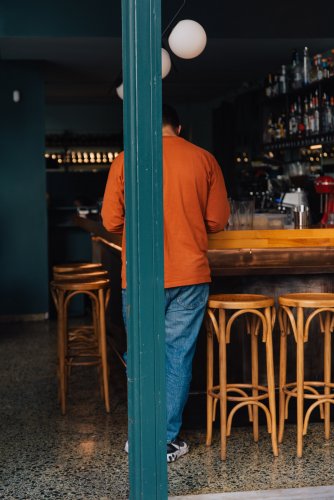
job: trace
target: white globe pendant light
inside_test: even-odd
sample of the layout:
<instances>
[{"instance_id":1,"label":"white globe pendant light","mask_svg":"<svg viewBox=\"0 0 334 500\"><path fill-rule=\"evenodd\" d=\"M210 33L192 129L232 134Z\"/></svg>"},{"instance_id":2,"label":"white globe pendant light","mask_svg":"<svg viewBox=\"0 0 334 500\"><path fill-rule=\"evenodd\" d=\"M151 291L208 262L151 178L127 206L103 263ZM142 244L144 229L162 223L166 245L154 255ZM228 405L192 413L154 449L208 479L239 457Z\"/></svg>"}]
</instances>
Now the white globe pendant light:
<instances>
[{"instance_id":1,"label":"white globe pendant light","mask_svg":"<svg viewBox=\"0 0 334 500\"><path fill-rule=\"evenodd\" d=\"M207 42L207 38L205 30L198 22L191 20L182 20L175 26L170 35L168 40L171 50L179 57L185 59L191 59L196 57L201 54L205 47Z\"/></svg>"},{"instance_id":2,"label":"white globe pendant light","mask_svg":"<svg viewBox=\"0 0 334 500\"><path fill-rule=\"evenodd\" d=\"M123 83L121 84L116 88L116 92L119 98L123 99Z\"/></svg>"},{"instance_id":3,"label":"white globe pendant light","mask_svg":"<svg viewBox=\"0 0 334 500\"><path fill-rule=\"evenodd\" d=\"M162 78L165 78L168 74L170 72L171 66L171 61L170 56L167 50L163 48L161 50L162 70Z\"/></svg>"}]
</instances>

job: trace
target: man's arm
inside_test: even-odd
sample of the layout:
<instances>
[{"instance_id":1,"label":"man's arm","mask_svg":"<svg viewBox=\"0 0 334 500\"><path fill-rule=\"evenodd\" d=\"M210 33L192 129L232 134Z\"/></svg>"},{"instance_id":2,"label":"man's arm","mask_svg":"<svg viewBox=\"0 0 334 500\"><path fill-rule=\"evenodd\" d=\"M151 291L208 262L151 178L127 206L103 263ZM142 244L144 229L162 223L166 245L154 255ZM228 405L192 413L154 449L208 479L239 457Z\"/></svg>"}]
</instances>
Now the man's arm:
<instances>
[{"instance_id":1,"label":"man's arm","mask_svg":"<svg viewBox=\"0 0 334 500\"><path fill-rule=\"evenodd\" d=\"M224 229L228 221L230 213L230 208L227 196L226 188L222 172L217 162L213 156L212 158L212 174L205 216L205 222L207 230L210 233L218 232Z\"/></svg>"},{"instance_id":2,"label":"man's arm","mask_svg":"<svg viewBox=\"0 0 334 500\"><path fill-rule=\"evenodd\" d=\"M101 213L103 224L108 231L116 233L122 233L124 226L125 209L124 202L124 155L122 152L113 162L110 169L104 195Z\"/></svg>"}]
</instances>

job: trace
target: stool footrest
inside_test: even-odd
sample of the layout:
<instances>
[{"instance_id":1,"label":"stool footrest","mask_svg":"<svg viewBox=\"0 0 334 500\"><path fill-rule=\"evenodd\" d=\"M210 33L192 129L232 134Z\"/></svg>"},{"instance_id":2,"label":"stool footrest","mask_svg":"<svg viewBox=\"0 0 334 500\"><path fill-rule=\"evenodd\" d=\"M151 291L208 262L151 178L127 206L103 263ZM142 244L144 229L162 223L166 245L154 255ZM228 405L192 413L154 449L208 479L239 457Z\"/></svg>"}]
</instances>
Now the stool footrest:
<instances>
[{"instance_id":1,"label":"stool footrest","mask_svg":"<svg viewBox=\"0 0 334 500\"><path fill-rule=\"evenodd\" d=\"M246 401L252 402L253 401L258 401L263 400L268 398L268 388L264 386L255 385L247 384L228 384L227 387L227 401L241 402ZM228 395L229 392L240 392L240 389L246 389L252 390L261 391L266 394L254 395L250 395L246 394L242 396L232 396ZM217 385L208 390L207 393L210 396L219 399L221 399L220 387L221 386Z\"/></svg>"},{"instance_id":2,"label":"stool footrest","mask_svg":"<svg viewBox=\"0 0 334 500\"><path fill-rule=\"evenodd\" d=\"M334 398L334 393L330 394L322 394L318 392L316 388L324 388L328 387L330 388L334 388L334 383L328 383L320 381L304 381L303 387L303 391L308 391L312 392L312 394L308 394L304 393L303 397L306 399L323 399ZM297 382L292 382L281 387L281 389L287 396L297 397Z\"/></svg>"},{"instance_id":3,"label":"stool footrest","mask_svg":"<svg viewBox=\"0 0 334 500\"><path fill-rule=\"evenodd\" d=\"M96 361L91 360L93 361L89 361L83 362L85 361L80 361L66 362L66 365L70 367L75 366L98 366L101 364L100 360L94 360Z\"/></svg>"}]
</instances>

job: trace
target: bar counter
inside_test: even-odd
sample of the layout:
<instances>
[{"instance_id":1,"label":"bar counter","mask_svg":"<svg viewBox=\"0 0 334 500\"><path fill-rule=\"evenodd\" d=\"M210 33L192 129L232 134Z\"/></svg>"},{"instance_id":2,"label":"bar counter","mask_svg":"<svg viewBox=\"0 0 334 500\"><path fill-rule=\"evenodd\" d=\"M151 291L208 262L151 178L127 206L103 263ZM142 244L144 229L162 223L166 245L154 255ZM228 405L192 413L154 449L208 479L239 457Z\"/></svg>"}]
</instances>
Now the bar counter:
<instances>
[{"instance_id":1,"label":"bar counter","mask_svg":"<svg viewBox=\"0 0 334 500\"><path fill-rule=\"evenodd\" d=\"M235 231L224 231L209 235L209 248L208 255L211 269L212 277L261 274L268 275L285 274L311 274L334 273L334 229L324 228L314 228L310 229L253 230ZM103 244L117 252L121 252L121 235L110 233L104 229L101 222L92 218L85 218L76 216L75 221L78 226L91 233L93 244Z\"/></svg>"},{"instance_id":2,"label":"bar counter","mask_svg":"<svg viewBox=\"0 0 334 500\"><path fill-rule=\"evenodd\" d=\"M209 248L208 255L212 274L211 293L245 293L264 294L275 297L276 302L279 294L310 291L334 293L334 229L324 228L301 229L225 231L209 235ZM88 218L76 217L76 224L91 234L93 249L93 260L100 261L109 269L112 286L111 304L110 308L111 336L116 348L121 351L126 349L126 341L121 312L121 284L120 280L121 258L121 236L107 232L99 221ZM189 401L185 410L185 421L190 426L204 427L205 422L205 396L206 378L205 374L206 356L206 335L203 327L198 340L193 367L193 377ZM248 336L236 334L231 340L229 351L228 371L230 380L249 381L250 346ZM323 362L323 341L314 322L311 328L309 341L305 346L305 377L312 381L321 377ZM278 381L279 337L279 329L276 321L273 334L274 340L275 380ZM289 359L294 359L293 339L290 334L288 345L288 360L287 379L293 380L295 375L294 362L289 363ZM246 420L246 413L237 417L238 424L244 424ZM260 369L260 383L265 380L265 373ZM264 366L263 360L264 353L260 354L260 366ZM317 419L315 411L312 419ZM291 415L295 413L292 408Z\"/></svg>"},{"instance_id":3,"label":"bar counter","mask_svg":"<svg viewBox=\"0 0 334 500\"><path fill-rule=\"evenodd\" d=\"M209 235L209 258L212 276L254 275L259 274L271 275L287 273L291 274L334 273L334 229L322 228L313 228L311 229L253 230L239 231L225 231Z\"/></svg>"}]
</instances>

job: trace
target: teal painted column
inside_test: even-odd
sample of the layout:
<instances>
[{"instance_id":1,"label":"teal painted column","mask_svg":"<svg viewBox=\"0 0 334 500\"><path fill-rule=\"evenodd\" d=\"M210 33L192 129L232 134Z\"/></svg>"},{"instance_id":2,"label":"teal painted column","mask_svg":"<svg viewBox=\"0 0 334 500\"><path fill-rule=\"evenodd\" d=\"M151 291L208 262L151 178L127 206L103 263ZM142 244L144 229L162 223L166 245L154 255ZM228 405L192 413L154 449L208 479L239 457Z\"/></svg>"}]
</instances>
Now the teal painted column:
<instances>
[{"instance_id":1,"label":"teal painted column","mask_svg":"<svg viewBox=\"0 0 334 500\"><path fill-rule=\"evenodd\" d=\"M167 499L166 428L165 387L164 293L163 286L163 212L162 177L161 77L161 0L122 0L124 105L125 177L127 276L127 288L128 306L127 313L128 335L128 398L130 499Z\"/></svg>"}]
</instances>

